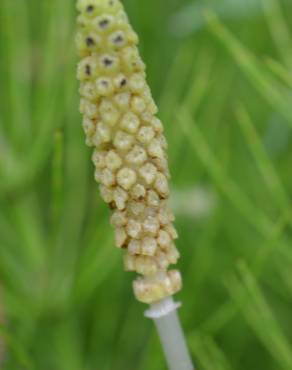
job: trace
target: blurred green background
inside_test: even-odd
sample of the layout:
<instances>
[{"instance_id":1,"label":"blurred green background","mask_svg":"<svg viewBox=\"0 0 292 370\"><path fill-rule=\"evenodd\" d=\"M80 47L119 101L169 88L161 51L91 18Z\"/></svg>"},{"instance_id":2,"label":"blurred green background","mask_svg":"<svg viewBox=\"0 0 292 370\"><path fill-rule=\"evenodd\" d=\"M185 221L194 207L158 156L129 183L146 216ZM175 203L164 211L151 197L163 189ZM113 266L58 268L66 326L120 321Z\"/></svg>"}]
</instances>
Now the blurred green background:
<instances>
[{"instance_id":1,"label":"blurred green background","mask_svg":"<svg viewBox=\"0 0 292 370\"><path fill-rule=\"evenodd\" d=\"M172 200L180 236L178 243L182 256L180 264L184 279L184 288L177 298L184 303L180 313L192 354L199 370L292 370L292 233L291 191L292 119L292 0L125 0L124 4L141 41L140 49L148 67L148 80L159 106L169 144L169 154L172 177ZM113 247L113 234L108 221L109 212L100 199L94 179L89 149L85 146L78 106L78 86L75 75L77 61L74 48L75 20L76 15L74 0L0 0L0 252L1 316L0 337L1 369L10 370L154 370L166 369L161 350L152 322L142 317L145 306L134 300L131 288L133 275L123 272L121 252Z\"/></svg>"}]
</instances>

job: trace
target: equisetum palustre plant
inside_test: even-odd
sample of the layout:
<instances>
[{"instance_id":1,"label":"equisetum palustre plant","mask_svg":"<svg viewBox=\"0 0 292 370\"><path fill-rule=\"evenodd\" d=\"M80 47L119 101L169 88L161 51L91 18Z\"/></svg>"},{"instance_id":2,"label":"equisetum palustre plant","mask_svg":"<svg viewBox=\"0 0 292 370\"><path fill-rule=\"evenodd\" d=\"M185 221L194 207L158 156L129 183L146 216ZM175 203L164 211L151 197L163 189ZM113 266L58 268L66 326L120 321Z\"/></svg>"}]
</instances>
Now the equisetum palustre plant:
<instances>
[{"instance_id":1,"label":"equisetum palustre plant","mask_svg":"<svg viewBox=\"0 0 292 370\"><path fill-rule=\"evenodd\" d=\"M174 244L177 234L173 225L174 217L168 207L169 187L168 182L170 178L166 151L167 145L161 121L156 117L157 109L146 81L145 66L140 57L137 46L138 38L131 26L120 1L116 0L79 0L77 6L79 13L78 20L77 47L80 58L77 75L80 82L81 105L80 110L83 116L83 126L86 136L86 144L94 148L92 159L95 166L95 179L100 185L100 192L102 197L112 210L111 223L115 231L116 246L124 250L124 263L126 271L135 271L140 275L133 283L135 297L145 303L153 303L172 295L181 289L181 276L178 270L168 270L169 265L177 263L179 254Z\"/></svg>"}]
</instances>

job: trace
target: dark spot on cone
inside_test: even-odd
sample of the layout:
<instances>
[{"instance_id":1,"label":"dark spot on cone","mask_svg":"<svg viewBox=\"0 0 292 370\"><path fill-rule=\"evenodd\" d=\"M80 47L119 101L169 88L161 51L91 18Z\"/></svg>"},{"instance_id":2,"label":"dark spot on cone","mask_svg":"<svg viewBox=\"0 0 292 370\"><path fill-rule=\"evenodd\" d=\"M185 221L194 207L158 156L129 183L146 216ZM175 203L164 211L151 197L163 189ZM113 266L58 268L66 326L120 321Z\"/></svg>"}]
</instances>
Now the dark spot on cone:
<instances>
[{"instance_id":1,"label":"dark spot on cone","mask_svg":"<svg viewBox=\"0 0 292 370\"><path fill-rule=\"evenodd\" d=\"M91 69L90 65L87 64L85 68L85 73L88 75L92 74L91 73Z\"/></svg>"},{"instance_id":2,"label":"dark spot on cone","mask_svg":"<svg viewBox=\"0 0 292 370\"><path fill-rule=\"evenodd\" d=\"M104 29L105 28L109 25L109 20L108 19L104 19L99 22L100 27Z\"/></svg>"},{"instance_id":3,"label":"dark spot on cone","mask_svg":"<svg viewBox=\"0 0 292 370\"><path fill-rule=\"evenodd\" d=\"M95 43L92 37L87 37L86 39L86 43L88 47L94 46L95 44Z\"/></svg>"},{"instance_id":4,"label":"dark spot on cone","mask_svg":"<svg viewBox=\"0 0 292 370\"><path fill-rule=\"evenodd\" d=\"M88 5L86 9L86 11L90 13L91 12L94 10L94 6L92 5Z\"/></svg>"}]
</instances>

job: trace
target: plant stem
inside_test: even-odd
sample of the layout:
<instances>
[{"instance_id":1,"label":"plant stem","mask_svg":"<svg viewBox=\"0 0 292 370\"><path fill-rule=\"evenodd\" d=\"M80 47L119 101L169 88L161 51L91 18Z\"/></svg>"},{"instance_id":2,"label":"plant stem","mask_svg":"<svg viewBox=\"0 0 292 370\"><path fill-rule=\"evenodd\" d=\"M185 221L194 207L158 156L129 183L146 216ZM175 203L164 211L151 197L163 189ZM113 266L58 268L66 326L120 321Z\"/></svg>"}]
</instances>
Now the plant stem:
<instances>
[{"instance_id":1,"label":"plant stem","mask_svg":"<svg viewBox=\"0 0 292 370\"><path fill-rule=\"evenodd\" d=\"M177 308L181 305L178 303L174 303L172 296L157 303L151 305L149 310L144 313L146 317L153 319L159 335L169 370L195 370L189 353L184 335L177 312Z\"/></svg>"}]
</instances>

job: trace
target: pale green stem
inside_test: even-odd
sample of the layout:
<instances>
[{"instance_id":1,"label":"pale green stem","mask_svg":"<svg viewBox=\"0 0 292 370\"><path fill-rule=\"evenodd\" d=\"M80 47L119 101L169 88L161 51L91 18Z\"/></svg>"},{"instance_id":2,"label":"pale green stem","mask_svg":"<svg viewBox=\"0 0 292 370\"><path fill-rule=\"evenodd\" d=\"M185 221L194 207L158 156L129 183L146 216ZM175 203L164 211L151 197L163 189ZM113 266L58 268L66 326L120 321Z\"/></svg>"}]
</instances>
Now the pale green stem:
<instances>
[{"instance_id":1,"label":"pale green stem","mask_svg":"<svg viewBox=\"0 0 292 370\"><path fill-rule=\"evenodd\" d=\"M189 353L184 335L177 312L177 308L181 305L178 303L174 303L172 296L157 303L152 304L149 310L144 313L146 317L153 319L158 332L168 366L168 370L195 370Z\"/></svg>"}]
</instances>

